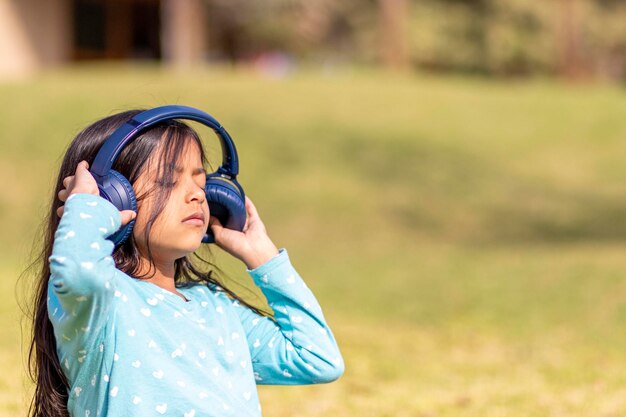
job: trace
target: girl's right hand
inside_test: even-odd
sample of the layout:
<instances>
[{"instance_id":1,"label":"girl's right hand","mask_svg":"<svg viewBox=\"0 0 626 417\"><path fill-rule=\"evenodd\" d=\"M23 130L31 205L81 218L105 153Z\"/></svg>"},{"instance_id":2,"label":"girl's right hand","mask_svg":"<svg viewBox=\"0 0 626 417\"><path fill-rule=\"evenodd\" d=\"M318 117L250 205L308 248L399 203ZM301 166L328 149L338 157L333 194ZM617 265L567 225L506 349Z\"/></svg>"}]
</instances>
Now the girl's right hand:
<instances>
[{"instance_id":1,"label":"girl's right hand","mask_svg":"<svg viewBox=\"0 0 626 417\"><path fill-rule=\"evenodd\" d=\"M99 196L99 192L97 184L93 176L88 170L89 166L88 162L83 160L78 164L74 176L69 176L64 178L63 183L64 189L60 190L57 197L64 203L71 194L85 193ZM132 210L125 210L120 211L121 219L121 226L125 225L136 217L136 213ZM64 205L61 205L57 210L57 216L62 217L64 210Z\"/></svg>"}]
</instances>

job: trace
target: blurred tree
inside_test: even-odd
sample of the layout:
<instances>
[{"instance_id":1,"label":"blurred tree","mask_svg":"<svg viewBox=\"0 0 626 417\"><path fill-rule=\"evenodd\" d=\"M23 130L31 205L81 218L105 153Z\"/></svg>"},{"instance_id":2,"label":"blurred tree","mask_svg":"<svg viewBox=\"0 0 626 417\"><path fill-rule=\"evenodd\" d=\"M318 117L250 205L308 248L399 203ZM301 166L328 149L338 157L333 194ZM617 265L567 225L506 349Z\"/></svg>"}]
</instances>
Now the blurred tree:
<instances>
[{"instance_id":1,"label":"blurred tree","mask_svg":"<svg viewBox=\"0 0 626 417\"><path fill-rule=\"evenodd\" d=\"M245 40L246 42L248 28L253 24L256 16L263 12L254 1L244 0L204 0L207 5L207 9L210 45L212 49L216 54L218 59L224 59L234 64L242 58L246 51Z\"/></svg>"},{"instance_id":2,"label":"blurred tree","mask_svg":"<svg viewBox=\"0 0 626 417\"><path fill-rule=\"evenodd\" d=\"M369 54L368 48L372 46L362 42L359 33L368 33L372 24L370 16L375 14L375 0L348 0L340 2L329 0L306 1L302 0L267 0L261 3L250 0L204 0L207 4L212 53L219 59L226 59L234 63L251 58L268 51L277 51L298 56L303 59L325 60L329 56L341 56L351 60L357 60Z\"/></svg>"},{"instance_id":3,"label":"blurred tree","mask_svg":"<svg viewBox=\"0 0 626 417\"><path fill-rule=\"evenodd\" d=\"M587 60L594 64L592 68L596 74L615 80L626 81L626 23L626 3L622 0L598 0L592 3L596 7L589 15L585 15L584 24L584 34L583 39L587 40L588 45Z\"/></svg>"},{"instance_id":4,"label":"blurred tree","mask_svg":"<svg viewBox=\"0 0 626 417\"><path fill-rule=\"evenodd\" d=\"M416 66L432 70L450 70L474 72L483 72L487 71L486 62L486 26L485 21L490 15L489 4L484 1L474 0L413 0L410 17L411 21L409 36L411 60Z\"/></svg>"},{"instance_id":5,"label":"blurred tree","mask_svg":"<svg viewBox=\"0 0 626 417\"><path fill-rule=\"evenodd\" d=\"M581 76L583 72L583 67L581 45L581 9L579 0L559 0L560 14L560 23L559 56L560 60L559 64L559 68L562 75L569 78L577 78Z\"/></svg>"},{"instance_id":6,"label":"blurred tree","mask_svg":"<svg viewBox=\"0 0 626 417\"><path fill-rule=\"evenodd\" d=\"M558 20L555 7L547 7L545 3L525 0L509 0L505 1L492 1L488 20L485 24L485 68L488 73L502 76L519 75L526 75L540 73L554 73L557 69L556 57L558 48L555 24Z\"/></svg>"},{"instance_id":7,"label":"blurred tree","mask_svg":"<svg viewBox=\"0 0 626 417\"><path fill-rule=\"evenodd\" d=\"M345 61L384 65L395 68L422 68L437 71L458 71L500 76L526 76L534 74L549 74L573 77L593 73L619 79L626 79L626 0L558 0L554 1L520 0L346 0L339 2L332 0L267 0L261 3L250 0L203 0L207 3L210 47L213 57L234 62L249 59L269 51L284 53L300 60L329 63Z\"/></svg>"},{"instance_id":8,"label":"blurred tree","mask_svg":"<svg viewBox=\"0 0 626 417\"><path fill-rule=\"evenodd\" d=\"M409 61L407 38L408 0L378 0L381 33L379 42L381 51L381 61L386 67L394 69L407 69Z\"/></svg>"}]
</instances>

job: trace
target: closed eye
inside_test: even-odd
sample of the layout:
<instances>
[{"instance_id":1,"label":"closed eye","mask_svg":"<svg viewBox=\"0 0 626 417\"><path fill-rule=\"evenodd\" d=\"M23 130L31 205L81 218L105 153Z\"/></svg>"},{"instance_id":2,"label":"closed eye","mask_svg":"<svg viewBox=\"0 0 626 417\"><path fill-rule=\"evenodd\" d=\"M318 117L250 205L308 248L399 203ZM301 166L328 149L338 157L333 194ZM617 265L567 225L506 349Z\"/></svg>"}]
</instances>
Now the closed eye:
<instances>
[{"instance_id":1,"label":"closed eye","mask_svg":"<svg viewBox=\"0 0 626 417\"><path fill-rule=\"evenodd\" d=\"M206 176L207 174L206 170L202 167L196 167L192 172L192 174L193 176L202 174ZM176 167L175 170L176 173L181 173L184 171L183 168L179 167Z\"/></svg>"}]
</instances>

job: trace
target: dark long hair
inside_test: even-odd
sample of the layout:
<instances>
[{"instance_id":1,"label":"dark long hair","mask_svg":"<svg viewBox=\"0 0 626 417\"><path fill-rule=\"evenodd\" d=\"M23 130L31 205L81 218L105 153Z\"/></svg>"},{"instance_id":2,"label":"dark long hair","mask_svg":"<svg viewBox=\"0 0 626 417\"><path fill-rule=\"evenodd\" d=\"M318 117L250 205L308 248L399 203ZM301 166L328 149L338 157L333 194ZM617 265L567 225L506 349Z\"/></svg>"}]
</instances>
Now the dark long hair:
<instances>
[{"instance_id":1,"label":"dark long hair","mask_svg":"<svg viewBox=\"0 0 626 417\"><path fill-rule=\"evenodd\" d=\"M56 352L56 343L52 325L48 317L47 304L47 295L50 272L48 259L51 255L55 232L60 221L56 211L63 203L58 198L58 192L64 188L62 182L65 177L74 175L77 164L84 159L91 166L99 149L112 132L142 110L131 110L112 115L96 122L82 130L69 145L62 162L51 198L51 203L37 239L42 246L34 255L26 271L34 270L35 281L29 314L32 324L28 364L30 376L36 386L29 410L29 417L68 417L67 405L69 385L60 365ZM154 265L151 255L149 236L152 224L161 213L169 197L171 190L167 185L172 183L177 159L189 141L195 142L200 149L203 166L209 165L200 139L195 131L182 122L171 120L159 124L140 135L124 148L111 168L123 174L133 185L143 169L146 162L163 141L167 142L159 156L158 165L159 180L156 186L137 196L138 201L155 192L156 200L145 230L150 268L145 274L138 275L140 264L139 251L132 235L121 245L114 250L113 255L117 268L138 280L149 278ZM217 274L224 276L223 271L212 262L196 253L175 260L175 282L177 287L199 284L214 286L263 316L272 317L270 313L251 305L227 288Z\"/></svg>"}]
</instances>

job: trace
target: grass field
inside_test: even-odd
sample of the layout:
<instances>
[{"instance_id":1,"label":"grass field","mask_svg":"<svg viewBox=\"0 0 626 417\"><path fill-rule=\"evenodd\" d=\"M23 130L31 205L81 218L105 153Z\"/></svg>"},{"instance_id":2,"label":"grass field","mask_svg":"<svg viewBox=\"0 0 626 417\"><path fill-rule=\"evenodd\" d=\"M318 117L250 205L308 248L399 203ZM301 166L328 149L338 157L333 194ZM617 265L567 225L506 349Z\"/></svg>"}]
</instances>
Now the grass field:
<instances>
[{"instance_id":1,"label":"grass field","mask_svg":"<svg viewBox=\"0 0 626 417\"><path fill-rule=\"evenodd\" d=\"M182 103L204 109L219 119L235 139L241 160L240 181L256 204L275 243L288 249L293 262L318 299L343 351L347 369L342 379L327 385L297 387L259 387L265 416L577 416L626 416L626 163L626 92L619 87L603 85L564 85L550 81L506 82L456 77L402 76L355 70L321 74L304 71L281 81L243 70L200 69L176 74L153 67L88 66L48 73L31 80L0 84L0 228L0 288L6 296L0 307L0 416L24 416L25 402L32 388L26 378L20 338L20 312L15 295L17 276L24 267L65 147L81 127L116 110ZM250 286L243 266L218 254L233 279ZM32 279L26 276L17 288L18 300ZM217 156L216 139L207 146Z\"/></svg>"}]
</instances>

